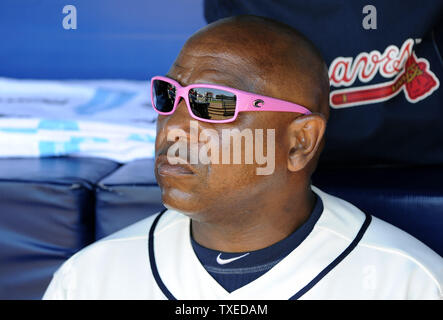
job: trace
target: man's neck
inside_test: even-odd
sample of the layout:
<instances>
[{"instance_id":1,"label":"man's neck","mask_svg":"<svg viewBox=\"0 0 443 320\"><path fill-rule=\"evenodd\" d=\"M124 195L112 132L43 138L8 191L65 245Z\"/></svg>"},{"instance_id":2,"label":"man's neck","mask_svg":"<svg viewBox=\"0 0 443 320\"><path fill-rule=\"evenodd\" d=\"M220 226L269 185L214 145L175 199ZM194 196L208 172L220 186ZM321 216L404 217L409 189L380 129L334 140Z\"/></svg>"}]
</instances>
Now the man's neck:
<instances>
[{"instance_id":1,"label":"man's neck","mask_svg":"<svg viewBox=\"0 0 443 320\"><path fill-rule=\"evenodd\" d=\"M296 195L292 195L290 199L275 199L267 204L238 211L232 210L223 215L225 218L221 221L202 222L196 220L192 220L191 227L193 237L196 242L205 247L215 250L226 252L247 252L261 249L270 246L287 237L305 222L309 217L315 205L315 196L309 188L305 191Z\"/></svg>"}]
</instances>

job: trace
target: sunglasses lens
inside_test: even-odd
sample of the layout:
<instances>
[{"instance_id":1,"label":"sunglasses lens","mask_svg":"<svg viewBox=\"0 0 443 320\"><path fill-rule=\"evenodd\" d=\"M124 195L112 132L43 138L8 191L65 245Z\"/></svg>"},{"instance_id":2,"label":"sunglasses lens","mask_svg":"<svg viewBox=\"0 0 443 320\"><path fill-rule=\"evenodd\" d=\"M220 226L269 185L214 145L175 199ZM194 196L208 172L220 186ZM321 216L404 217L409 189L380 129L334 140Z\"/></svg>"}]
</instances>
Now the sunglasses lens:
<instances>
[{"instance_id":1,"label":"sunglasses lens","mask_svg":"<svg viewBox=\"0 0 443 320\"><path fill-rule=\"evenodd\" d=\"M171 112L173 109L176 93L176 89L174 85L162 80L154 80L152 88L153 92L153 100L154 98L153 104L155 108L160 112Z\"/></svg>"},{"instance_id":2,"label":"sunglasses lens","mask_svg":"<svg viewBox=\"0 0 443 320\"><path fill-rule=\"evenodd\" d=\"M218 120L226 120L231 119L235 116L236 100L236 95L227 91L207 88L194 88L189 90L189 100L192 112L196 116L203 119Z\"/></svg>"}]
</instances>

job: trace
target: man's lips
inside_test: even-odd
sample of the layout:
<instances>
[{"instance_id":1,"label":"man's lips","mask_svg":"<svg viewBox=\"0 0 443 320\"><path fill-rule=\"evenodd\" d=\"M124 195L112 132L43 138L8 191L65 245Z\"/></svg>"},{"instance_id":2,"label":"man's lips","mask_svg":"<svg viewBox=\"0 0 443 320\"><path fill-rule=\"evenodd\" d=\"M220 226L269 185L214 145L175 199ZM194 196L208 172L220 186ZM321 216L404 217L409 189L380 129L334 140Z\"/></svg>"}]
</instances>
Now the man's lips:
<instances>
[{"instance_id":1,"label":"man's lips","mask_svg":"<svg viewBox=\"0 0 443 320\"><path fill-rule=\"evenodd\" d=\"M163 155L159 155L157 159L157 163L156 166L158 174L162 176L174 176L187 175L191 175L195 174L194 170L192 168L187 162L183 163L171 164L167 156ZM182 160L180 160L180 162L185 162Z\"/></svg>"},{"instance_id":2,"label":"man's lips","mask_svg":"<svg viewBox=\"0 0 443 320\"><path fill-rule=\"evenodd\" d=\"M185 166L181 164L172 165L167 163L161 163L157 168L158 174L163 176L170 175L190 175L195 174L190 170Z\"/></svg>"}]
</instances>

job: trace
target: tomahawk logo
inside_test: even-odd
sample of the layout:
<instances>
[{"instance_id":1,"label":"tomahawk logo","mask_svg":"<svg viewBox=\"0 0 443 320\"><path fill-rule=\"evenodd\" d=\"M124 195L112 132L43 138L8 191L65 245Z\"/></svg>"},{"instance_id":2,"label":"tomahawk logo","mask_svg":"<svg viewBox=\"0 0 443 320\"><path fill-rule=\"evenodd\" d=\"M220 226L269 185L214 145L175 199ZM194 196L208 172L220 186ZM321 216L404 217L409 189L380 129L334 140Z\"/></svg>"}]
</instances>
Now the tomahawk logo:
<instances>
[{"instance_id":1,"label":"tomahawk logo","mask_svg":"<svg viewBox=\"0 0 443 320\"><path fill-rule=\"evenodd\" d=\"M355 59L344 57L338 57L331 64L329 70L330 85L334 87L350 86L356 81L357 77L363 83L371 81L378 72L385 78L389 78L396 77L392 80L384 83L336 90L332 90L330 96L330 105L334 108L342 108L375 103L385 101L395 96L403 91L407 100L411 103L415 103L426 98L434 92L439 86L439 80L430 69L429 61L424 58L417 58L416 54L412 51L414 42L412 39L407 39L400 49L393 45L388 47L383 54L375 50L368 53L364 52L359 54Z\"/></svg>"}]
</instances>

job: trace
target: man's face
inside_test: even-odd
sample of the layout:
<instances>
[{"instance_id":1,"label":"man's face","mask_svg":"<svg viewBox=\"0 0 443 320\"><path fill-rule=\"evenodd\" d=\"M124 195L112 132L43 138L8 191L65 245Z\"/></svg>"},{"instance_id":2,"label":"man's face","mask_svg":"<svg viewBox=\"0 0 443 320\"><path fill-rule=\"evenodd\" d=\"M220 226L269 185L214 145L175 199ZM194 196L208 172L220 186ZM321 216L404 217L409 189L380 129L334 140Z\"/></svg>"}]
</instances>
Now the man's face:
<instances>
[{"instance_id":1,"label":"man's face","mask_svg":"<svg viewBox=\"0 0 443 320\"><path fill-rule=\"evenodd\" d=\"M186 213L196 219L207 221L211 219L224 219L216 214L234 208L238 209L255 206L260 200L260 195L265 195L267 190L274 190L284 185L286 174L287 150L288 140L285 136L284 122L278 113L266 112L240 112L235 122L220 124L208 123L194 120L190 115L184 101L182 99L173 115L165 116L159 115L157 125L156 152L156 164L155 173L162 192L163 202L167 207L176 209ZM197 47L198 50L183 50L167 76L179 82L183 86L196 83L209 83L221 85L251 92L251 83L256 86L260 79L248 77L257 73L244 63L247 58L217 50L211 50L204 47ZM242 155L240 164L233 164L234 145L232 138L229 145L222 141L223 131L234 129L251 131L255 143L255 135L256 129L263 129L263 152L267 157L269 162L272 156L275 167L272 174L258 176L256 168L266 166L256 164L255 147L250 150L253 154L253 164L245 164L245 153L247 149L243 140L241 146ZM205 164L189 164L189 151L191 122L198 126L199 133L206 129L212 129L217 133L220 156L224 148L230 148L231 159L229 163ZM188 164L182 166L169 164L167 158L168 150L176 141L168 141L168 133L175 130L182 130L187 133L186 141L188 145ZM267 137L268 129L274 129L276 145L274 154L266 154L271 148L267 144ZM200 141L198 146L199 152L205 143ZM254 206L249 206L249 202L255 202Z\"/></svg>"}]
</instances>

